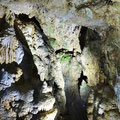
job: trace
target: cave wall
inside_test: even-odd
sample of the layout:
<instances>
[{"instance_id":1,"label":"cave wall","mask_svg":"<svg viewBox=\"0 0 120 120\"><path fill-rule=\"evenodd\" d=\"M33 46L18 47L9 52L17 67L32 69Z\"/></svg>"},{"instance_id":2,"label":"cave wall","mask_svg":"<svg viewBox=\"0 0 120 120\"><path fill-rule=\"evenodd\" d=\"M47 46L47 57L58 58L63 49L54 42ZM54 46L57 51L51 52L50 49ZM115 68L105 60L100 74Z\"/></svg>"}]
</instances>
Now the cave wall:
<instances>
[{"instance_id":1,"label":"cave wall","mask_svg":"<svg viewBox=\"0 0 120 120\"><path fill-rule=\"evenodd\" d=\"M51 0L42 0L44 1L36 0L1 0L0 3L0 120L74 120L120 120L120 71L120 33L120 1L118 0Z\"/></svg>"}]
</instances>

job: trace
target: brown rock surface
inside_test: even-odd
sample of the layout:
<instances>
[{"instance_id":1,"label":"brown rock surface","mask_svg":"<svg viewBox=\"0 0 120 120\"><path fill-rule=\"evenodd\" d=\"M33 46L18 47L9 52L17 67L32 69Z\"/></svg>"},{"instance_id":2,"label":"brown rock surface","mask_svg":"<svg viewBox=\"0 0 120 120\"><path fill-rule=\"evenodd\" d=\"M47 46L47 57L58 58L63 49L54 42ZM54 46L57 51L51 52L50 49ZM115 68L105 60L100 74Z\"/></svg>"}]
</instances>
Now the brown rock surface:
<instances>
[{"instance_id":1,"label":"brown rock surface","mask_svg":"<svg viewBox=\"0 0 120 120\"><path fill-rule=\"evenodd\" d=\"M120 120L120 53L120 4L120 0L44 0L0 0L0 120L64 120L68 119L73 120Z\"/></svg>"}]
</instances>

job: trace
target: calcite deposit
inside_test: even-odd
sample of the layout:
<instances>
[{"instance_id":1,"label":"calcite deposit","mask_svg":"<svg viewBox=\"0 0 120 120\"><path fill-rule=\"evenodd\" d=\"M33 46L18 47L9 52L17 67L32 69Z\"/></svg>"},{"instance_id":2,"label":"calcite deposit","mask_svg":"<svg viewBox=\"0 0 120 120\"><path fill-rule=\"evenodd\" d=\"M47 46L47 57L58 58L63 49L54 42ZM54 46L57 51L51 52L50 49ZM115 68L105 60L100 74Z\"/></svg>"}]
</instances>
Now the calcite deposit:
<instances>
[{"instance_id":1,"label":"calcite deposit","mask_svg":"<svg viewBox=\"0 0 120 120\"><path fill-rule=\"evenodd\" d=\"M0 0L0 120L120 120L120 1L118 0Z\"/></svg>"}]
</instances>

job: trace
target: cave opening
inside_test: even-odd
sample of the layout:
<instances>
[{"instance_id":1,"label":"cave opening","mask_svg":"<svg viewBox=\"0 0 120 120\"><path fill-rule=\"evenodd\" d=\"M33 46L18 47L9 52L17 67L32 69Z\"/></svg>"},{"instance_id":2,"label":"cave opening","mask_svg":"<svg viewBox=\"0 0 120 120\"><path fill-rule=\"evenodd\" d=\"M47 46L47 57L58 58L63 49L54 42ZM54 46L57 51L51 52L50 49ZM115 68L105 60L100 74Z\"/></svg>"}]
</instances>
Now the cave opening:
<instances>
[{"instance_id":1,"label":"cave opening","mask_svg":"<svg viewBox=\"0 0 120 120\"><path fill-rule=\"evenodd\" d=\"M82 26L79 34L79 44L82 51L83 51L84 47L90 47L88 48L92 47L88 45L91 43L96 43L100 41L101 40L101 36L100 35L97 31L84 26Z\"/></svg>"},{"instance_id":2,"label":"cave opening","mask_svg":"<svg viewBox=\"0 0 120 120\"><path fill-rule=\"evenodd\" d=\"M67 83L71 85L69 86L68 87L65 91L66 95L66 111L64 115L63 116L64 119L61 120L65 120L88 120L87 115L87 99L83 100L85 99L83 99L85 95L86 96L86 92L85 94L82 92L86 90L86 91L88 90L84 87L86 87L88 82L87 80L87 76L84 75L83 71L81 71L80 77L79 77L77 81L78 81L76 87L74 84L74 88L70 88L73 86L71 84L73 83ZM84 94L84 96L82 96L83 94ZM85 90L82 90L83 89Z\"/></svg>"}]
</instances>

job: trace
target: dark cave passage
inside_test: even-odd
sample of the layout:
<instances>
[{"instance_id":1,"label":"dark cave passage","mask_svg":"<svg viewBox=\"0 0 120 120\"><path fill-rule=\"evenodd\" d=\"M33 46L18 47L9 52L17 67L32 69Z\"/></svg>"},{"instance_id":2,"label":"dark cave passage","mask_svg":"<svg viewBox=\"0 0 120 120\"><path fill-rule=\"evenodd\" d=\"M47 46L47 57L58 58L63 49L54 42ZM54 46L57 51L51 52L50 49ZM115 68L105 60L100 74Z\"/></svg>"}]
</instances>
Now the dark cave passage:
<instances>
[{"instance_id":1,"label":"dark cave passage","mask_svg":"<svg viewBox=\"0 0 120 120\"><path fill-rule=\"evenodd\" d=\"M80 32L79 39L80 41L79 42L81 50L83 51L84 48L86 44L86 37L88 28L86 27L82 27Z\"/></svg>"},{"instance_id":2,"label":"dark cave passage","mask_svg":"<svg viewBox=\"0 0 120 120\"><path fill-rule=\"evenodd\" d=\"M78 77L78 86L74 86L74 89L70 89L71 87L70 85L66 90L66 100L67 98L66 105L66 112L64 116L63 114L63 118L65 118L61 120L69 120L67 119L74 120L88 120L87 115L87 101L82 100L80 93L80 88L82 84L83 81L85 81L87 85L88 81L87 80L87 76L85 76L83 72L82 70L80 77L79 79Z\"/></svg>"},{"instance_id":3,"label":"dark cave passage","mask_svg":"<svg viewBox=\"0 0 120 120\"><path fill-rule=\"evenodd\" d=\"M98 32L96 32L96 31L86 27L82 26L79 34L79 44L82 51L83 51L84 47L90 47L88 45L89 43L97 41L98 43L101 39L101 38Z\"/></svg>"}]
</instances>

